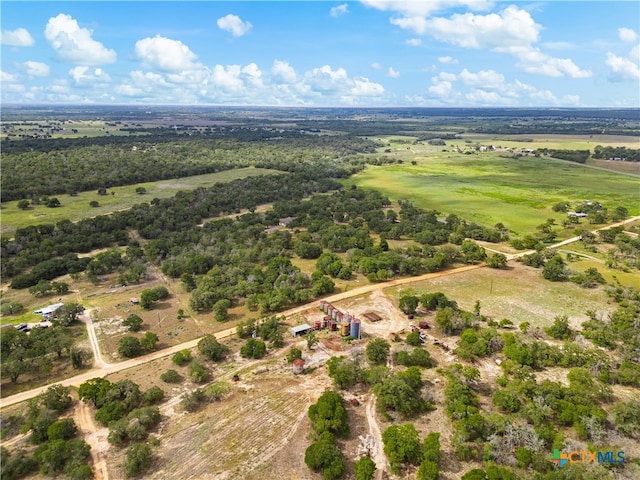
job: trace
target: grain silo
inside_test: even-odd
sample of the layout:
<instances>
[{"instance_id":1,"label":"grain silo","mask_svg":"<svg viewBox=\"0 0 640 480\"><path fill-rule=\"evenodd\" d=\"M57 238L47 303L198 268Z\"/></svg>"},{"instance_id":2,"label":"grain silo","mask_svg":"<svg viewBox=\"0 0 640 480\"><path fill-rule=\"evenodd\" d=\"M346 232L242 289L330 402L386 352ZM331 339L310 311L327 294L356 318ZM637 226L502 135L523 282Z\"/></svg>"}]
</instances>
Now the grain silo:
<instances>
[{"instance_id":1,"label":"grain silo","mask_svg":"<svg viewBox=\"0 0 640 480\"><path fill-rule=\"evenodd\" d=\"M351 317L350 330L350 337L357 339L361 338L360 337L360 328L361 324L360 319L353 316Z\"/></svg>"},{"instance_id":2,"label":"grain silo","mask_svg":"<svg viewBox=\"0 0 640 480\"><path fill-rule=\"evenodd\" d=\"M349 336L350 330L350 324L345 322L340 324L340 332L342 336Z\"/></svg>"}]
</instances>

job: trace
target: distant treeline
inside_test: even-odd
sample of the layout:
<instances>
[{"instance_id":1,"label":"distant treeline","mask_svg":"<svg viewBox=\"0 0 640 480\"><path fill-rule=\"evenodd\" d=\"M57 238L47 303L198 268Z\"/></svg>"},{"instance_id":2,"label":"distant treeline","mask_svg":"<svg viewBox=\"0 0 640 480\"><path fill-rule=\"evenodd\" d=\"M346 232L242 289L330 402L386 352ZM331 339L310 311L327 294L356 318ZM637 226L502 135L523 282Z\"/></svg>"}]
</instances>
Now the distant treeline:
<instances>
[{"instance_id":1,"label":"distant treeline","mask_svg":"<svg viewBox=\"0 0 640 480\"><path fill-rule=\"evenodd\" d=\"M586 161L590 156L590 150L560 150L556 149L540 148L535 151L535 152L545 156L574 162L579 163L586 163Z\"/></svg>"},{"instance_id":2,"label":"distant treeline","mask_svg":"<svg viewBox=\"0 0 640 480\"><path fill-rule=\"evenodd\" d=\"M598 159L609 159L636 162L640 161L640 149L628 149L625 147L613 147L609 146L605 147L598 145L594 148L593 158Z\"/></svg>"},{"instance_id":3,"label":"distant treeline","mask_svg":"<svg viewBox=\"0 0 640 480\"><path fill-rule=\"evenodd\" d=\"M82 139L34 140L40 147L31 151L22 147L5 150L3 145L1 188L2 201L38 198L45 195L68 194L132 184L198 175L251 166L294 172L304 170L311 164L323 164L332 177L343 177L363 168L363 162L351 158L358 154L375 152L375 145L372 141L350 136L285 135L271 131L269 139L246 141L252 134L243 130L234 138L222 138L160 136L154 139L150 137L101 137ZM29 140L7 142L12 144L33 143ZM344 158L349 158L349 165L345 165Z\"/></svg>"}]
</instances>

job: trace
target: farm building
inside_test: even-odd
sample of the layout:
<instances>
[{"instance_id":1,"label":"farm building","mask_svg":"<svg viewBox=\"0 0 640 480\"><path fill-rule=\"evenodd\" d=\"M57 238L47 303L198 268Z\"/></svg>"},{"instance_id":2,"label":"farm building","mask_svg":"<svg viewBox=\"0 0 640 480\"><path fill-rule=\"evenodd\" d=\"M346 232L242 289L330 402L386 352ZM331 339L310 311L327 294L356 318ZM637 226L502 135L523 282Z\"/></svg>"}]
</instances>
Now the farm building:
<instances>
[{"instance_id":1,"label":"farm building","mask_svg":"<svg viewBox=\"0 0 640 480\"><path fill-rule=\"evenodd\" d=\"M305 323L306 324L296 325L298 326L291 327L290 331L292 335L292 336L296 337L304 335L313 329L312 328L311 326Z\"/></svg>"},{"instance_id":2,"label":"farm building","mask_svg":"<svg viewBox=\"0 0 640 480\"><path fill-rule=\"evenodd\" d=\"M43 308L38 310L35 310L34 313L41 313L44 320L45 319L49 319L55 311L56 311L61 307L63 306L63 303L56 303Z\"/></svg>"}]
</instances>

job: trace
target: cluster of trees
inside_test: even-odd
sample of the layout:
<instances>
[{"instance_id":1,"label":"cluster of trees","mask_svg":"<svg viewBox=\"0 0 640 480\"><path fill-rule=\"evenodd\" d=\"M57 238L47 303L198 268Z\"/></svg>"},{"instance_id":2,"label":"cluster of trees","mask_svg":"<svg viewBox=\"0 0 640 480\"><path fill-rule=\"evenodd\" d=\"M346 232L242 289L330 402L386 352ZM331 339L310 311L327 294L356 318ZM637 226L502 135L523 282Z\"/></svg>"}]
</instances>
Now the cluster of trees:
<instances>
[{"instance_id":1,"label":"cluster of trees","mask_svg":"<svg viewBox=\"0 0 640 480\"><path fill-rule=\"evenodd\" d=\"M560 282L569 280L584 288L592 288L607 283L596 267L589 267L583 272L574 272L569 269L566 262L561 254L544 250L519 257L517 261L531 267L538 268L542 268L542 276L547 280L556 282Z\"/></svg>"},{"instance_id":2,"label":"cluster of trees","mask_svg":"<svg viewBox=\"0 0 640 480\"><path fill-rule=\"evenodd\" d=\"M419 434L412 423L407 423L400 425L392 425L385 430L382 435L384 446L384 451L389 461L392 472L399 476L404 468L409 465L419 466L415 479L420 480L437 480L439 475L441 456L439 433L431 432L425 437L424 442L420 442Z\"/></svg>"},{"instance_id":3,"label":"cluster of trees","mask_svg":"<svg viewBox=\"0 0 640 480\"><path fill-rule=\"evenodd\" d=\"M596 159L619 159L626 161L636 162L640 161L640 149L635 149L623 147L617 147L596 145L592 156Z\"/></svg>"},{"instance_id":4,"label":"cluster of trees","mask_svg":"<svg viewBox=\"0 0 640 480\"><path fill-rule=\"evenodd\" d=\"M94 378L80 385L78 392L79 399L90 404L96 409L95 418L100 424L109 427L108 441L119 447L128 446L124 468L126 477L135 477L151 466L152 460L152 454L150 446L144 441L148 439L150 433L158 424L161 418L157 404L164 399L164 391L158 387L152 387L146 391L142 392L138 384L129 380L124 380L113 383L103 378Z\"/></svg>"},{"instance_id":5,"label":"cluster of trees","mask_svg":"<svg viewBox=\"0 0 640 480\"><path fill-rule=\"evenodd\" d=\"M72 334L69 330L61 326L54 325L48 328L34 328L28 334L13 328L4 328L0 337L0 356L2 363L2 376L10 379L12 383L17 383L20 376L28 373L39 378L45 378L50 375L53 370L54 366L71 364L74 369L82 368L91 357L90 352L75 347Z\"/></svg>"},{"instance_id":6,"label":"cluster of trees","mask_svg":"<svg viewBox=\"0 0 640 480\"><path fill-rule=\"evenodd\" d=\"M140 301L140 305L142 308L147 310L152 308L154 303L158 301L167 299L170 295L168 289L163 286L158 286L150 289L146 289L141 292Z\"/></svg>"},{"instance_id":7,"label":"cluster of trees","mask_svg":"<svg viewBox=\"0 0 640 480\"><path fill-rule=\"evenodd\" d=\"M590 150L575 150L539 148L534 152L538 155L543 155L559 159L566 160L579 163L586 163L586 160L590 157L591 153Z\"/></svg>"},{"instance_id":8,"label":"cluster of trees","mask_svg":"<svg viewBox=\"0 0 640 480\"><path fill-rule=\"evenodd\" d=\"M336 436L344 438L349 435L349 428L348 417L343 398L337 392L327 391L321 395L317 402L309 407L308 414L316 438L305 451L305 464L311 469L321 472L324 480L336 480L343 477L346 470L345 459L336 442Z\"/></svg>"},{"instance_id":9,"label":"cluster of trees","mask_svg":"<svg viewBox=\"0 0 640 480\"><path fill-rule=\"evenodd\" d=\"M5 167L1 185L3 201L57 194L76 194L82 191L211 173L250 166L288 171L295 171L320 162L330 163L333 169L351 173L361 168L353 165L344 166L344 156L375 151L373 142L356 137L303 135L296 131L280 132L278 143L248 141L248 129L240 127L234 132L211 132L207 135L215 138L189 137L181 136L177 144L175 135L169 134L131 138L123 137L94 137L90 139L59 139L34 142L3 142L3 163ZM259 138L269 135L273 136L275 132L263 131Z\"/></svg>"},{"instance_id":10,"label":"cluster of trees","mask_svg":"<svg viewBox=\"0 0 640 480\"><path fill-rule=\"evenodd\" d=\"M140 338L132 336L125 336L120 339L118 345L118 352L122 357L131 358L155 351L157 349L157 345L159 338L154 332L147 332Z\"/></svg>"},{"instance_id":11,"label":"cluster of trees","mask_svg":"<svg viewBox=\"0 0 640 480\"><path fill-rule=\"evenodd\" d=\"M69 411L73 403L68 387L57 385L48 388L46 392L29 401L24 419L23 431L30 432L29 442L38 446L30 454L23 450L11 452L2 446L1 459L1 470L2 478L12 480L26 477L39 470L41 475L48 477L53 477L64 474L71 478L80 480L93 478L93 472L88 462L90 454L90 446L83 440L77 437L78 428L72 418L60 418Z\"/></svg>"}]
</instances>

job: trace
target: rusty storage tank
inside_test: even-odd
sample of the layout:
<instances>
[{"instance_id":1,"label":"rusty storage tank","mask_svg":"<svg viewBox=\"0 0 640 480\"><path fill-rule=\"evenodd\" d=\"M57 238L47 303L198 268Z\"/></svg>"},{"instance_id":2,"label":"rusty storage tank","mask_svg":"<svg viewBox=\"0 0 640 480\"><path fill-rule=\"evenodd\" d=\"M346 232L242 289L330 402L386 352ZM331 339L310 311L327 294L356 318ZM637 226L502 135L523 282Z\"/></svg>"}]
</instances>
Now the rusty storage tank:
<instances>
[{"instance_id":1,"label":"rusty storage tank","mask_svg":"<svg viewBox=\"0 0 640 480\"><path fill-rule=\"evenodd\" d=\"M332 317L325 315L322 320L322 328L327 328L329 325Z\"/></svg>"},{"instance_id":2,"label":"rusty storage tank","mask_svg":"<svg viewBox=\"0 0 640 480\"><path fill-rule=\"evenodd\" d=\"M340 332L342 336L349 336L350 330L350 324L348 323L341 323L340 326Z\"/></svg>"},{"instance_id":3,"label":"rusty storage tank","mask_svg":"<svg viewBox=\"0 0 640 480\"><path fill-rule=\"evenodd\" d=\"M428 329L430 328L428 323L426 322L428 321L420 321L419 324L419 328L422 329Z\"/></svg>"},{"instance_id":4,"label":"rusty storage tank","mask_svg":"<svg viewBox=\"0 0 640 480\"><path fill-rule=\"evenodd\" d=\"M316 330L320 330L322 326L322 324L321 320L316 320L314 324L314 329Z\"/></svg>"},{"instance_id":5,"label":"rusty storage tank","mask_svg":"<svg viewBox=\"0 0 640 480\"><path fill-rule=\"evenodd\" d=\"M332 319L336 320L337 314L338 314L338 310L334 308L329 309L329 312L328 312Z\"/></svg>"},{"instance_id":6,"label":"rusty storage tank","mask_svg":"<svg viewBox=\"0 0 640 480\"><path fill-rule=\"evenodd\" d=\"M341 311L337 310L336 311L336 321L339 321L337 322L342 323L344 318L344 314Z\"/></svg>"},{"instance_id":7,"label":"rusty storage tank","mask_svg":"<svg viewBox=\"0 0 640 480\"><path fill-rule=\"evenodd\" d=\"M330 321L330 330L333 331L337 331L338 329L338 325L336 321L332 319Z\"/></svg>"},{"instance_id":8,"label":"rusty storage tank","mask_svg":"<svg viewBox=\"0 0 640 480\"><path fill-rule=\"evenodd\" d=\"M303 359L299 358L295 360L294 359L292 366L292 372L295 374L299 374L303 373L305 361Z\"/></svg>"},{"instance_id":9,"label":"rusty storage tank","mask_svg":"<svg viewBox=\"0 0 640 480\"><path fill-rule=\"evenodd\" d=\"M352 316L350 324L350 335L352 338L359 339L360 337L360 328L361 324L360 319L356 318L357 317Z\"/></svg>"}]
</instances>

